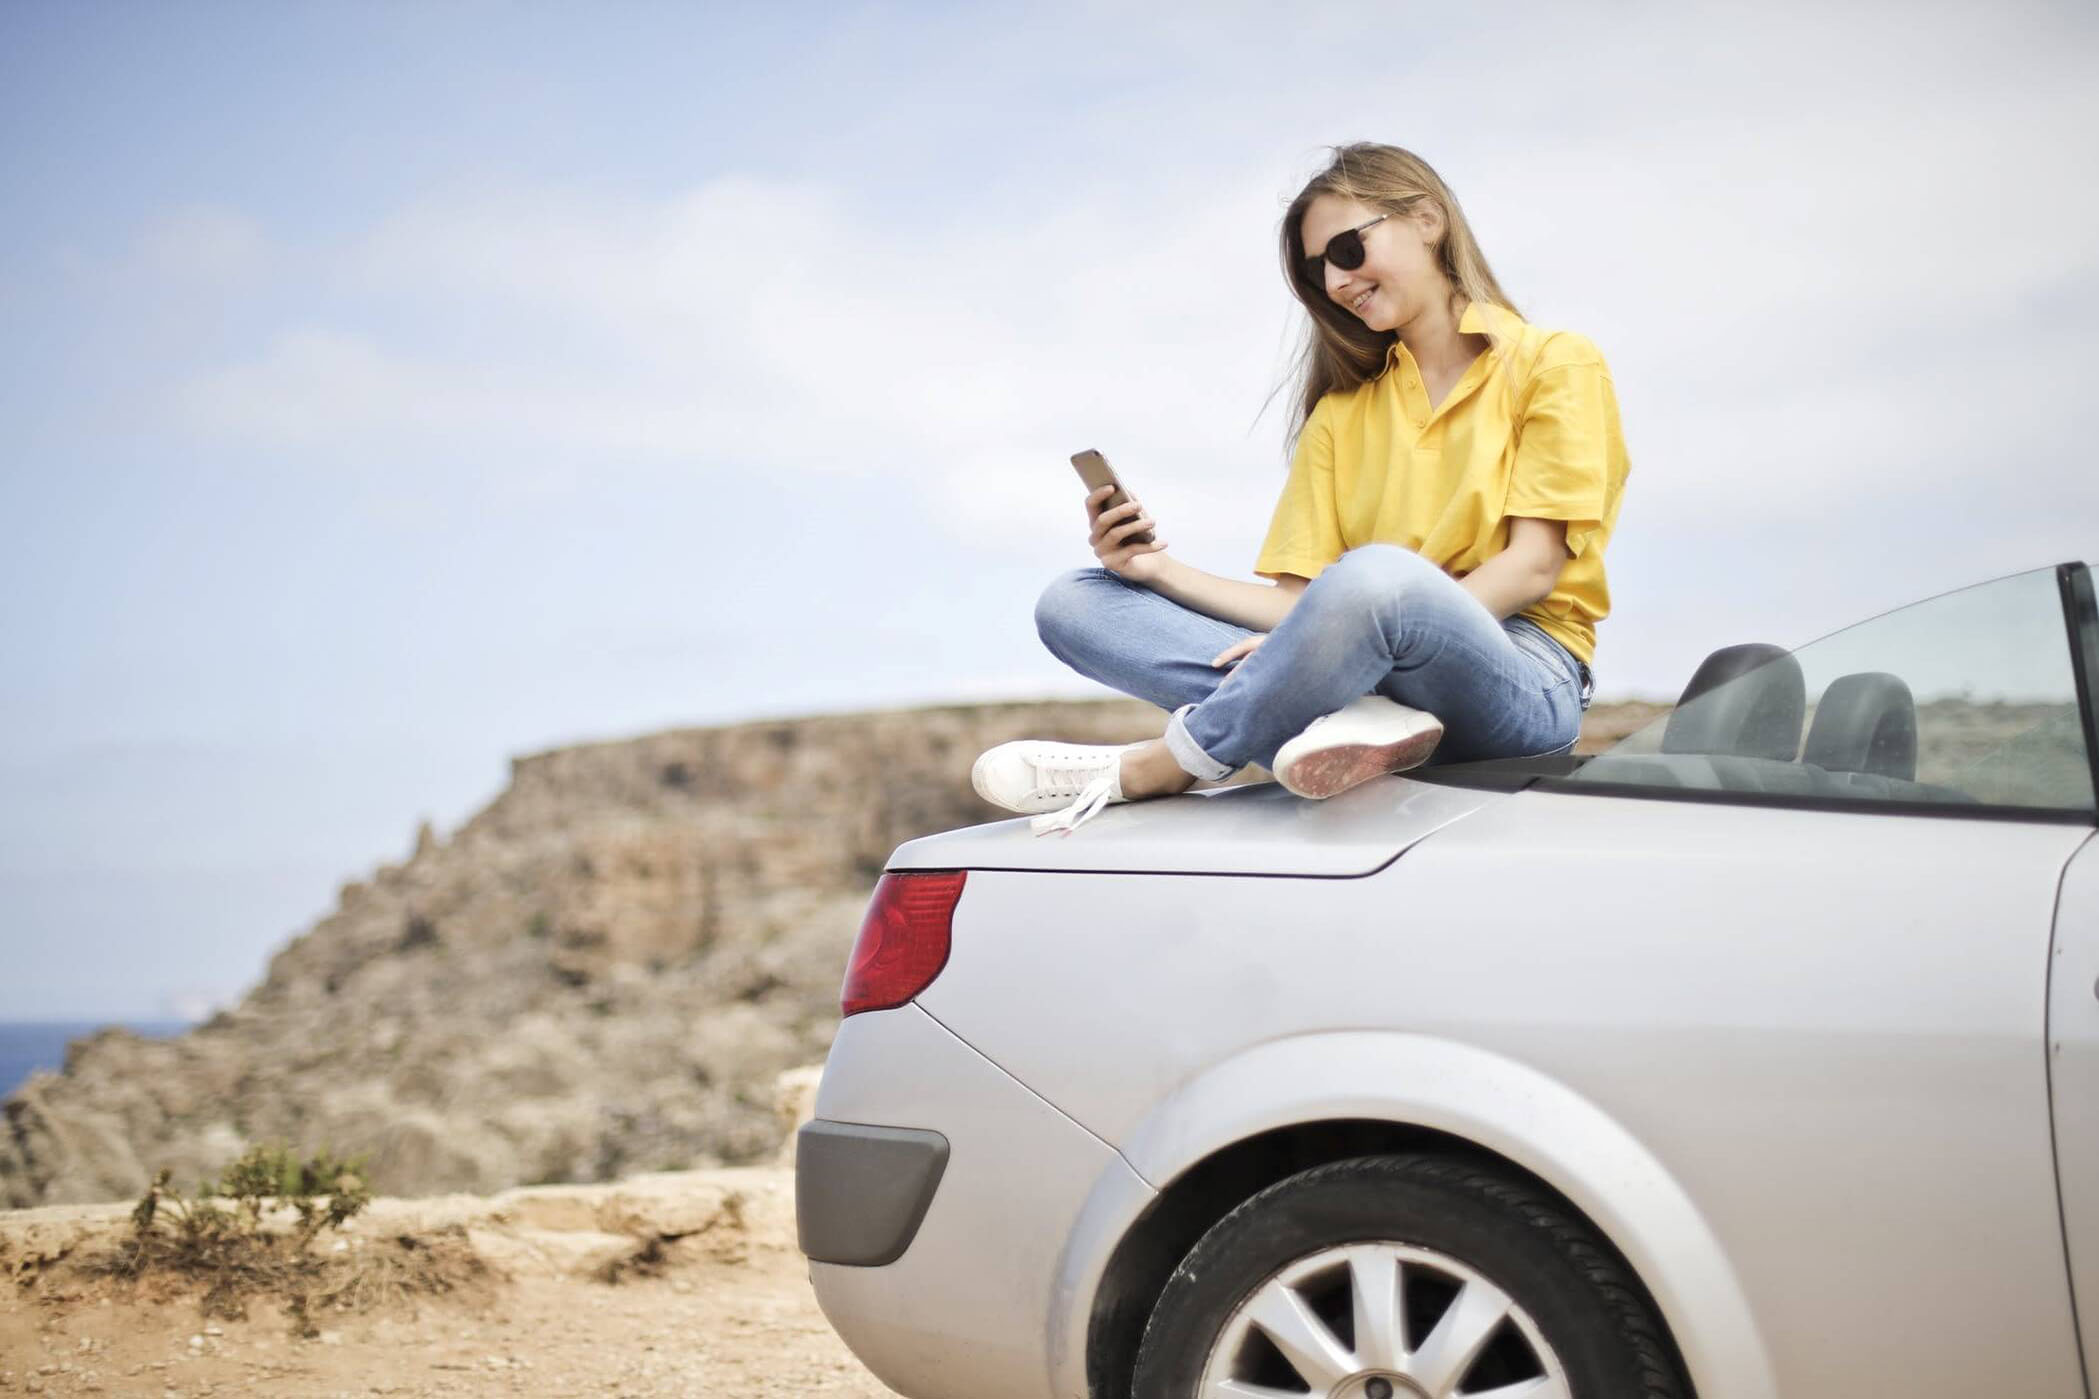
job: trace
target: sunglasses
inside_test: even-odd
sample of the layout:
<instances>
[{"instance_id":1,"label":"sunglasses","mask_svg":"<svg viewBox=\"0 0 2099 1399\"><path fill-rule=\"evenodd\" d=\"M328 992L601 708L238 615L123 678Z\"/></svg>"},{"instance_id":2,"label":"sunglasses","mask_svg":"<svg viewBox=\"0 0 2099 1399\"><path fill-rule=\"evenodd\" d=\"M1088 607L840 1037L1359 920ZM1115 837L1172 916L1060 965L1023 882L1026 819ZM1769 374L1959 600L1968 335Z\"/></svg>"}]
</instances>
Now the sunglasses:
<instances>
[{"instance_id":1,"label":"sunglasses","mask_svg":"<svg viewBox=\"0 0 2099 1399\"><path fill-rule=\"evenodd\" d=\"M1323 252L1305 256L1300 266L1308 283L1318 284L1324 282L1324 264L1329 263L1345 272L1355 270L1363 264L1366 253L1361 234L1390 217L1388 213L1354 228L1335 234L1328 242Z\"/></svg>"}]
</instances>

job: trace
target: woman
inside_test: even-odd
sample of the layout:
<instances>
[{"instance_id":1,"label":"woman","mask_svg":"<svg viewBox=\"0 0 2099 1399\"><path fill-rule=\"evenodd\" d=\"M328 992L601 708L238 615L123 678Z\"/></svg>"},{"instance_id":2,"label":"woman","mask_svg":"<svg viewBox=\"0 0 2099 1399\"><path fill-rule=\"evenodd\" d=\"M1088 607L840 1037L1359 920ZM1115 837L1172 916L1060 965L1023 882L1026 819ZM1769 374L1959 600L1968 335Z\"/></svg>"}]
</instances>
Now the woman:
<instances>
[{"instance_id":1,"label":"woman","mask_svg":"<svg viewBox=\"0 0 2099 1399\"><path fill-rule=\"evenodd\" d=\"M1104 512L1105 489L1086 498L1097 566L1056 579L1037 604L1037 627L1048 649L1085 675L1172 711L1163 738L1118 748L1029 741L998 745L977 760L972 781L987 801L1036 816L1037 832L1070 831L1107 804L1177 793L1258 762L1297 795L1323 799L1371 777L1424 763L1567 752L1593 695L1594 625L1609 613L1603 558L1628 470L1609 371L1590 340L1527 325L1500 290L1451 192L1423 161L1402 149L1365 143L1342 148L1290 205L1280 229L1286 279L1312 318L1295 409L1294 462L1254 570L1273 585L1218 578L1170 556L1164 540L1130 542L1155 524L1135 500Z\"/></svg>"}]
</instances>

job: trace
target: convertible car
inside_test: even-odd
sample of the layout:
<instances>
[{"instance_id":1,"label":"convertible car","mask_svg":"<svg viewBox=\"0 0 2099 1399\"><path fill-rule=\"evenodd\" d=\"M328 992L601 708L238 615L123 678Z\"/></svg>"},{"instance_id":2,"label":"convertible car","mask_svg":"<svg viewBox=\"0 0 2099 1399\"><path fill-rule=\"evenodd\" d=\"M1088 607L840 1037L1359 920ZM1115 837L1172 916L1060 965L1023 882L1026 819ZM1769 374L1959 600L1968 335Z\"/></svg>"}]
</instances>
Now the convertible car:
<instances>
[{"instance_id":1,"label":"convertible car","mask_svg":"<svg viewBox=\"0 0 2099 1399\"><path fill-rule=\"evenodd\" d=\"M1422 767L1314 804L1269 782L1111 808L1069 840L1038 840L1021 818L914 840L894 852L852 954L815 1118L798 1136L798 1226L818 1299L840 1335L882 1381L911 1399L1445 1399L1928 1399L2088 1397L2099 1353L2099 625L2090 570L2078 562L2012 575L1921 601L1796 648L1732 645L1707 658L1668 713L1597 755Z\"/></svg>"}]
</instances>

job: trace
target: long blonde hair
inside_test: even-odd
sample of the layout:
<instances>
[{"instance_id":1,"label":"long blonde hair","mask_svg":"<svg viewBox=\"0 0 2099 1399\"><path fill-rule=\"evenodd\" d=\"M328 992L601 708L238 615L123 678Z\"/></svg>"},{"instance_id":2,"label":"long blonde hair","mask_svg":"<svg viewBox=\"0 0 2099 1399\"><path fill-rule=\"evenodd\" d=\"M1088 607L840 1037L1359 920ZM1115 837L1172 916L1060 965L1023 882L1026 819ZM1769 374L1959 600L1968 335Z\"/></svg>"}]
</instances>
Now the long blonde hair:
<instances>
[{"instance_id":1,"label":"long blonde hair","mask_svg":"<svg viewBox=\"0 0 2099 1399\"><path fill-rule=\"evenodd\" d=\"M1332 163L1309 181L1288 207L1279 230L1285 281L1311 317L1291 376L1299 386L1288 438L1294 442L1318 400L1332 390L1353 388L1377 376L1385 368L1396 331L1373 331L1329 298L1323 283L1314 283L1305 278L1302 221L1308 205L1320 195L1331 194L1388 213L1412 212L1423 200L1435 205L1443 215L1444 235L1433 253L1452 290L1454 312L1473 301L1516 311L1496 280L1452 191L1426 162L1404 149L1369 142L1334 147ZM1497 353L1503 349L1496 335L1488 333Z\"/></svg>"}]
</instances>

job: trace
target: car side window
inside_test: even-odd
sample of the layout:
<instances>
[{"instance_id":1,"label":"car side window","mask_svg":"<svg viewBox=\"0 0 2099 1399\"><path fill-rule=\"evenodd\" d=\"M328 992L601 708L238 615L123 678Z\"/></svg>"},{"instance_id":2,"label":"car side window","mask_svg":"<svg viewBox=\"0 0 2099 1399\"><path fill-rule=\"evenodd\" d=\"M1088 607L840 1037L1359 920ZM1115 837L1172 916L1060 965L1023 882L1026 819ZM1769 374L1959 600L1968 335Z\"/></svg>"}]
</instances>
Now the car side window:
<instances>
[{"instance_id":1,"label":"car side window","mask_svg":"<svg viewBox=\"0 0 2099 1399\"><path fill-rule=\"evenodd\" d=\"M2091 574L2080 565L2020 573L1924 600L1834 633L1789 652L1774 647L1738 646L1711 656L1678 704L1565 777L1548 781L1553 788L1642 788L1657 796L1710 794L1721 800L1750 795L1811 804L1889 803L1969 815L2094 816L2095 794L2086 713L2080 706L2079 669L2089 665L2090 620L2079 621L2077 598L2090 599Z\"/></svg>"}]
</instances>

